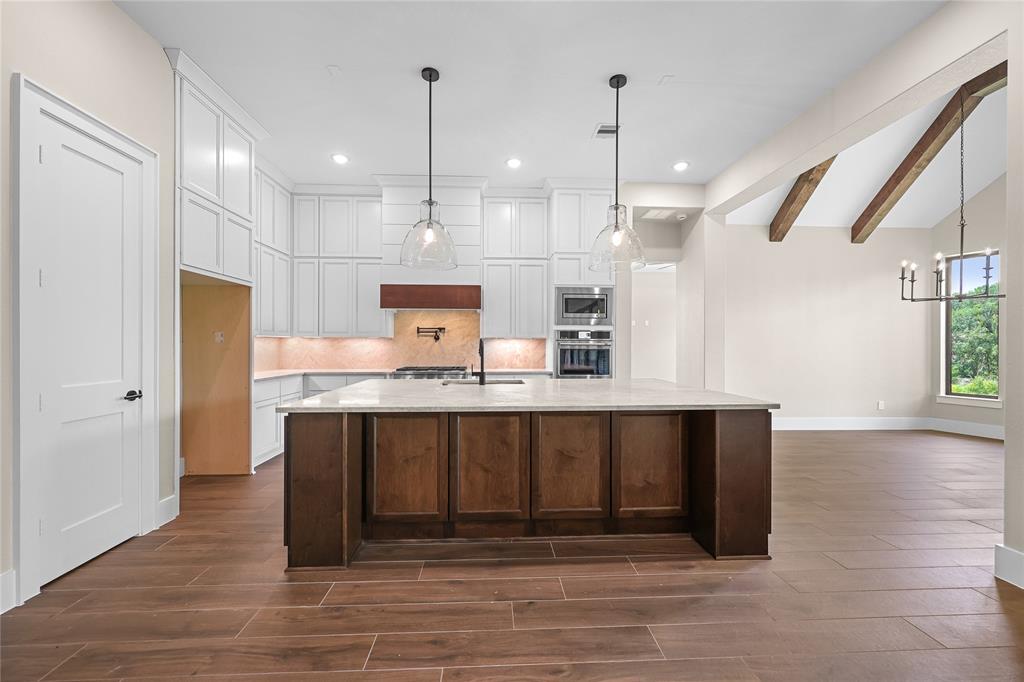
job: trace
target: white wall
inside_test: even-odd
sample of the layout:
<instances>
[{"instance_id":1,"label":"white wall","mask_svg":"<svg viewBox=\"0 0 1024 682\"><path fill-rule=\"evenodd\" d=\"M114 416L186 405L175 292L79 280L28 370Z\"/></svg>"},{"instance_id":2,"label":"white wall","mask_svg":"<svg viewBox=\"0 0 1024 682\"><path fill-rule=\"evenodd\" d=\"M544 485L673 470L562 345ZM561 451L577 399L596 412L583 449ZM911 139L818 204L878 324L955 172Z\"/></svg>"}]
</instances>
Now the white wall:
<instances>
[{"instance_id":1,"label":"white wall","mask_svg":"<svg viewBox=\"0 0 1024 682\"><path fill-rule=\"evenodd\" d=\"M12 74L21 73L154 150L160 156L160 347L159 351L160 399L160 468L161 498L174 491L173 425L174 389L173 338L173 179L174 165L173 74L161 46L111 2L0 2L2 17L2 80L0 90L9 94ZM11 377L12 301L8 278L0 280L0 357L2 438L0 442L0 498L4 500L0 522L0 572L11 566L11 528L12 396ZM2 227L0 234L0 272L11 273L10 184L4 181ZM2 177L10 178L11 126L8 106L2 110ZM74 343L73 330L69 330L68 344Z\"/></svg>"},{"instance_id":2,"label":"white wall","mask_svg":"<svg viewBox=\"0 0 1024 682\"><path fill-rule=\"evenodd\" d=\"M633 378L648 378L676 381L676 271L662 272L646 272L632 273L632 352L630 358Z\"/></svg>"},{"instance_id":3,"label":"white wall","mask_svg":"<svg viewBox=\"0 0 1024 682\"><path fill-rule=\"evenodd\" d=\"M930 357L927 305L900 302L898 286L900 254L926 253L932 244L929 230L905 229L878 230L866 244L851 245L848 228L794 228L783 243L768 242L767 227L732 227L725 228L726 255L725 292L725 389L729 392L775 400L783 405L776 418L920 417L927 416ZM878 400L885 400L885 411L876 410Z\"/></svg>"},{"instance_id":4,"label":"white wall","mask_svg":"<svg viewBox=\"0 0 1024 682\"><path fill-rule=\"evenodd\" d=\"M988 247L1004 252L1006 243L1006 176L1003 175L969 200L964 208L968 227L965 231L965 252L978 251ZM971 407L969 399L958 405L939 403L935 398L944 392L943 319L941 305L928 303L930 314L929 321L933 358L929 398L931 402L930 414L937 418L995 425L1003 425L1003 408L977 405ZM959 252L959 208L941 220L932 230L931 253L915 256L919 263L930 263L935 251L951 255ZM1005 325L1000 324L1000 387L1006 386L1006 342ZM1006 304L1004 300L1000 305L1000 322L1005 318ZM1006 271L1006 264L1002 263L1002 270Z\"/></svg>"}]
</instances>

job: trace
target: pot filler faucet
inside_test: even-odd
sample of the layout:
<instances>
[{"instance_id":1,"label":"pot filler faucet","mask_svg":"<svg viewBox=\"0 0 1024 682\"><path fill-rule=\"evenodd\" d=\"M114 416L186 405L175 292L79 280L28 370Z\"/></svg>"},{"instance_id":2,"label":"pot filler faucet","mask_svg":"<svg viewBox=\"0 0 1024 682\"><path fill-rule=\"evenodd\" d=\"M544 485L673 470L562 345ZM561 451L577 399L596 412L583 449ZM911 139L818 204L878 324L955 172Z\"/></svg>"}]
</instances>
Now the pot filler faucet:
<instances>
[{"instance_id":1,"label":"pot filler faucet","mask_svg":"<svg viewBox=\"0 0 1024 682\"><path fill-rule=\"evenodd\" d=\"M484 339L481 337L479 341L478 351L480 359L480 372L472 372L472 376L478 376L480 385L486 385L485 357L484 344Z\"/></svg>"}]
</instances>

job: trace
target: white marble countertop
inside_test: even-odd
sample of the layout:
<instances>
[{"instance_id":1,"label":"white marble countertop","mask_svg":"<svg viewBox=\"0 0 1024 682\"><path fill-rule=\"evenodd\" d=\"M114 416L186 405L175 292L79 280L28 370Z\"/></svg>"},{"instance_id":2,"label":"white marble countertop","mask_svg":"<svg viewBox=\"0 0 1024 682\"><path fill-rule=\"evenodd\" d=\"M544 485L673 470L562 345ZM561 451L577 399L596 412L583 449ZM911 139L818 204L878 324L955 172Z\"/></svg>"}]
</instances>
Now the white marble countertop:
<instances>
[{"instance_id":1,"label":"white marble countertop","mask_svg":"<svg viewBox=\"0 0 1024 682\"><path fill-rule=\"evenodd\" d=\"M375 369L284 369L257 371L253 373L255 381L291 376L308 375L379 375L389 374L395 370L387 369L373 368ZM488 369L486 373L497 375L549 375L553 374L552 370L544 369Z\"/></svg>"},{"instance_id":2,"label":"white marble countertop","mask_svg":"<svg viewBox=\"0 0 1024 682\"><path fill-rule=\"evenodd\" d=\"M540 411L580 411L599 410L622 411L691 409L779 409L778 403L746 397L685 387L674 383L656 380L614 380L550 379L539 377L525 380L524 384L452 384L445 386L441 380L396 381L383 379L366 381L309 398L280 405L276 411L286 413L375 412L437 412Z\"/></svg>"}]
</instances>

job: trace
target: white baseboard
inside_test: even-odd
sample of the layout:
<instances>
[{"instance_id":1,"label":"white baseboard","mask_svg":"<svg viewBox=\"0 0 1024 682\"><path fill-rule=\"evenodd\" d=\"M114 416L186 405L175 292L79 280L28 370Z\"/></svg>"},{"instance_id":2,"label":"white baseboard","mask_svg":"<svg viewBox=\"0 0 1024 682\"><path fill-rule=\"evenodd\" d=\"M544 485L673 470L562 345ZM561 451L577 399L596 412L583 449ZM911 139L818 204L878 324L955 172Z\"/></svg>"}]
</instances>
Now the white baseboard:
<instances>
[{"instance_id":1,"label":"white baseboard","mask_svg":"<svg viewBox=\"0 0 1024 682\"><path fill-rule=\"evenodd\" d=\"M995 576L1018 587L1024 588L1024 552L997 543L995 547Z\"/></svg>"},{"instance_id":2,"label":"white baseboard","mask_svg":"<svg viewBox=\"0 0 1024 682\"><path fill-rule=\"evenodd\" d=\"M17 599L16 590L15 569L10 569L0 574L0 613L5 612L16 606L21 605Z\"/></svg>"},{"instance_id":3,"label":"white baseboard","mask_svg":"<svg viewBox=\"0 0 1024 682\"><path fill-rule=\"evenodd\" d=\"M181 478L185 476L185 470L186 466L184 457L178 457L178 478Z\"/></svg>"},{"instance_id":4,"label":"white baseboard","mask_svg":"<svg viewBox=\"0 0 1024 682\"><path fill-rule=\"evenodd\" d=\"M781 431L788 430L929 430L1003 440L1004 436L1004 426L937 418L921 417L836 417L786 418L773 418L773 429Z\"/></svg>"},{"instance_id":5,"label":"white baseboard","mask_svg":"<svg viewBox=\"0 0 1024 682\"><path fill-rule=\"evenodd\" d=\"M160 500L158 504L157 517L156 522L158 527L164 525L177 517L179 513L179 499L178 495L171 495Z\"/></svg>"}]
</instances>

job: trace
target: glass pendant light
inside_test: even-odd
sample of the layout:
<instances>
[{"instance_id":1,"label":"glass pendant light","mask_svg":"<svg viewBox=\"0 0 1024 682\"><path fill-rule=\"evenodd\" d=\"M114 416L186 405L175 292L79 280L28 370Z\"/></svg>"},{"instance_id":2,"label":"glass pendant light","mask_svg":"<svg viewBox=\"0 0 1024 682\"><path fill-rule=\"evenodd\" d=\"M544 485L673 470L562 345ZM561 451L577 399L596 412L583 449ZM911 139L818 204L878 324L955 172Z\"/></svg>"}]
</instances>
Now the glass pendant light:
<instances>
[{"instance_id":1,"label":"glass pendant light","mask_svg":"<svg viewBox=\"0 0 1024 682\"><path fill-rule=\"evenodd\" d=\"M609 78L609 86L615 90L616 103L615 108L615 195L614 204L610 206L607 213L608 223L598 235L591 249L589 266L591 270L613 271L642 268L646 262L643 247L638 235L628 223L626 217L626 207L618 202L619 133L619 91L627 82L626 75L618 74Z\"/></svg>"},{"instance_id":2,"label":"glass pendant light","mask_svg":"<svg viewBox=\"0 0 1024 682\"><path fill-rule=\"evenodd\" d=\"M420 269L447 270L457 267L457 258L454 241L440 220L440 206L432 197L432 86L439 78L439 72L431 67L422 68L421 75L428 84L428 199L420 203L420 219L408 232L402 245L400 261L403 266Z\"/></svg>"}]
</instances>

